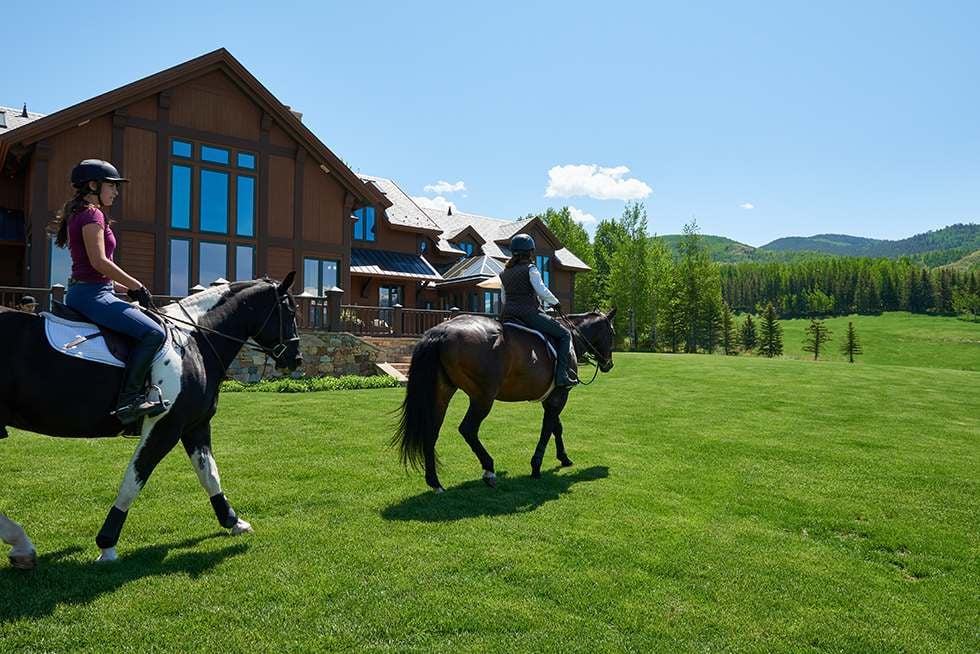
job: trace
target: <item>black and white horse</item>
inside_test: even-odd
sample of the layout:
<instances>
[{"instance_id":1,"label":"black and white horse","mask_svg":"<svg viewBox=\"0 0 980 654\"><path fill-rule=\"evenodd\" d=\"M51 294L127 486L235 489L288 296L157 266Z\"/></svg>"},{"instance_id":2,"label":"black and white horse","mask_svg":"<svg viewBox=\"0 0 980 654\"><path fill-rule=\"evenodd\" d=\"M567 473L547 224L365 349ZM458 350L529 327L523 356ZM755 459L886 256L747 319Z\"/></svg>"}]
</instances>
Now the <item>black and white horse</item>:
<instances>
[{"instance_id":1,"label":"black and white horse","mask_svg":"<svg viewBox=\"0 0 980 654\"><path fill-rule=\"evenodd\" d=\"M127 469L115 501L97 537L101 562L117 559L116 547L127 513L155 467L180 440L222 526L237 534L253 531L249 523L237 516L222 492L217 466L211 452L211 420L216 411L219 387L226 370L249 338L274 358L276 368L294 370L302 363L293 300L288 292L295 275L291 272L281 284L266 279L216 286L163 308L162 312L178 322L171 339L153 365L151 381L170 404L164 414L143 420L139 443ZM83 438L118 436L124 428L112 414L122 377L122 369L72 357L55 351L46 341L44 319L30 314L0 309L0 438L7 437L6 426L53 436ZM0 538L13 547L8 555L14 567L31 568L36 564L36 551L21 526L0 513Z\"/></svg>"}]
</instances>

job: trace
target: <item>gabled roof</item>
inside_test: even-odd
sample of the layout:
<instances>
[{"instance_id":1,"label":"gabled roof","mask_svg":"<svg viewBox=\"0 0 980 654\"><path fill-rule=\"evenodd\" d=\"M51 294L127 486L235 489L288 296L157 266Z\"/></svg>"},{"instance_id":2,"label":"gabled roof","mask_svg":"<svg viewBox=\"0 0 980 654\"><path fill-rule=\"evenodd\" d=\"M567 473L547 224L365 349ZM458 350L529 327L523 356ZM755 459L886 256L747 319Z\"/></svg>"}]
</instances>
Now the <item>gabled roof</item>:
<instances>
[{"instance_id":1,"label":"gabled roof","mask_svg":"<svg viewBox=\"0 0 980 654\"><path fill-rule=\"evenodd\" d=\"M440 240L454 239L469 228L478 233L484 240L481 246L483 254L498 260L504 260L510 258L509 241L517 233L529 231L535 225L555 248L554 262L560 267L574 271L588 271L592 269L561 244L559 240L539 217L514 221L501 220L475 214L471 214L454 210L452 214L438 214L432 211L428 212L431 218L444 228Z\"/></svg>"},{"instance_id":2,"label":"gabled roof","mask_svg":"<svg viewBox=\"0 0 980 654\"><path fill-rule=\"evenodd\" d=\"M400 226L413 230L426 231L436 236L443 230L391 179L360 174L360 179L377 188L388 200L392 204L384 211L389 222L395 228Z\"/></svg>"},{"instance_id":3,"label":"gabled roof","mask_svg":"<svg viewBox=\"0 0 980 654\"><path fill-rule=\"evenodd\" d=\"M215 70L221 70L274 119L293 138L306 146L318 163L323 165L349 190L362 200L386 208L391 204L378 189L361 181L340 159L321 142L313 132L223 47L214 51L33 121L5 134L0 129L0 154L10 146L19 143L28 145L83 121L150 96Z\"/></svg>"}]
</instances>

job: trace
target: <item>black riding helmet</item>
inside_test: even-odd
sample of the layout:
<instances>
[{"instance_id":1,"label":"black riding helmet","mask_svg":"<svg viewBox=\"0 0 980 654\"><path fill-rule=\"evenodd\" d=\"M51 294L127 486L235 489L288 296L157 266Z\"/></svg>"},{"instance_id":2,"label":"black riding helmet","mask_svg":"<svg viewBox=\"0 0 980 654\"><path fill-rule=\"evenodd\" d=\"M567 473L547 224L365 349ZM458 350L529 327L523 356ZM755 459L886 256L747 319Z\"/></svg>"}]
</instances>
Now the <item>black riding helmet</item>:
<instances>
[{"instance_id":1,"label":"black riding helmet","mask_svg":"<svg viewBox=\"0 0 980 654\"><path fill-rule=\"evenodd\" d=\"M82 161L72 169L71 176L71 182L72 186L78 189L82 189L88 182L93 181L100 183L105 182L121 183L128 182L128 179L121 177L117 169L110 163L104 160L92 159L87 159Z\"/></svg>"},{"instance_id":2,"label":"black riding helmet","mask_svg":"<svg viewBox=\"0 0 980 654\"><path fill-rule=\"evenodd\" d=\"M510 248L512 252L530 252L535 250L535 243L532 237L527 234L518 234L512 238Z\"/></svg>"}]
</instances>

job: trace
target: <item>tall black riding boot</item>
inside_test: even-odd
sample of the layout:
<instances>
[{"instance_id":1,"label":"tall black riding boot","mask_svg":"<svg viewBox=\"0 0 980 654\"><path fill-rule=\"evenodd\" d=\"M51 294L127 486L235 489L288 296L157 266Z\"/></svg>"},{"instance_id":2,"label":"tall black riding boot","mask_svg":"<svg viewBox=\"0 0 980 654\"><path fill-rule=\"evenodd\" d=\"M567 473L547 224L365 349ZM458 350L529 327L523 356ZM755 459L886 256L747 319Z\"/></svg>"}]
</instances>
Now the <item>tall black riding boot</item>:
<instances>
[{"instance_id":1,"label":"tall black riding boot","mask_svg":"<svg viewBox=\"0 0 980 654\"><path fill-rule=\"evenodd\" d=\"M145 389L147 376L151 369L154 357L165 339L159 332L154 331L149 333L131 349L115 414L124 425L131 425L146 416L155 416L163 412L165 408L160 399L154 402L148 401Z\"/></svg>"},{"instance_id":2,"label":"tall black riding boot","mask_svg":"<svg viewBox=\"0 0 980 654\"><path fill-rule=\"evenodd\" d=\"M566 331L565 336L560 339L557 355L555 385L561 387L571 387L579 383L576 370L570 368L570 359L569 354L571 339L571 335Z\"/></svg>"}]
</instances>

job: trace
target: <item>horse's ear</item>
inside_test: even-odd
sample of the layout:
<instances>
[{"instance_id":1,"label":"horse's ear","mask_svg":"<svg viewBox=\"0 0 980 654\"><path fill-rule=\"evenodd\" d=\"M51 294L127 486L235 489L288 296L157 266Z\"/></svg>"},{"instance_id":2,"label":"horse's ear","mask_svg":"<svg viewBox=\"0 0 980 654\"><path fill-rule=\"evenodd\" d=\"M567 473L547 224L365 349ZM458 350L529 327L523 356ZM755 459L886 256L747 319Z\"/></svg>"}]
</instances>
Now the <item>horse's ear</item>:
<instances>
[{"instance_id":1,"label":"horse's ear","mask_svg":"<svg viewBox=\"0 0 980 654\"><path fill-rule=\"evenodd\" d=\"M609 321L613 321L617 311L617 307L613 307L610 311L606 316Z\"/></svg>"},{"instance_id":2,"label":"horse's ear","mask_svg":"<svg viewBox=\"0 0 980 654\"><path fill-rule=\"evenodd\" d=\"M279 285L278 290L281 295L283 295L287 293L291 287L294 281L295 277L295 270L290 272L289 272L283 282Z\"/></svg>"}]
</instances>

